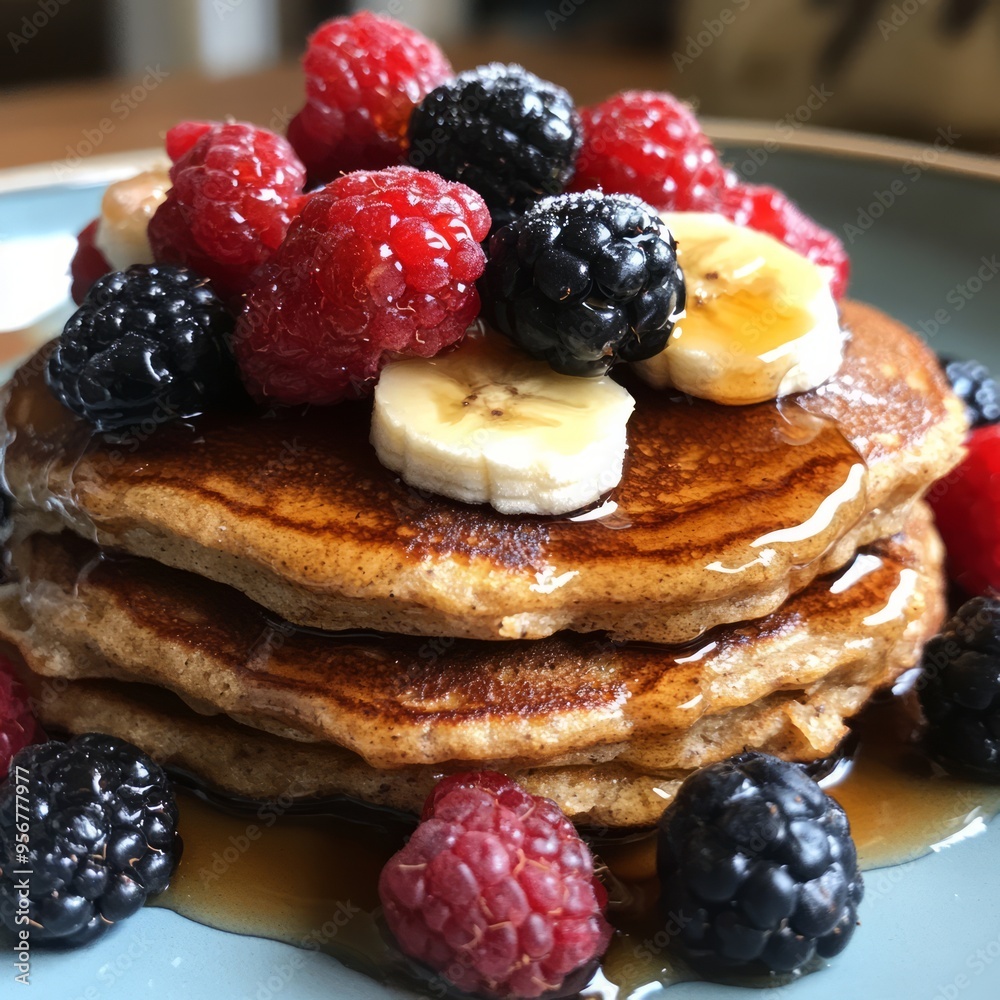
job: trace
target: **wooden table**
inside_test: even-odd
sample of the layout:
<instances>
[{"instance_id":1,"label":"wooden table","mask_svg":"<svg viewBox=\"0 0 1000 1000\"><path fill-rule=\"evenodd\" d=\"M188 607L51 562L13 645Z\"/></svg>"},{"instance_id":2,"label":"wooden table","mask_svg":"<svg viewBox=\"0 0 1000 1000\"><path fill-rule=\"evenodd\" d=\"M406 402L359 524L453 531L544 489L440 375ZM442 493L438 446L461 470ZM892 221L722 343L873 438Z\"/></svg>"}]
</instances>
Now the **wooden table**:
<instances>
[{"instance_id":1,"label":"wooden table","mask_svg":"<svg viewBox=\"0 0 1000 1000\"><path fill-rule=\"evenodd\" d=\"M253 121L281 131L303 102L302 74L294 63L245 77L212 80L200 75L154 71L145 78L67 84L0 93L0 168L158 146L166 130L182 119L221 119L227 116ZM526 43L523 39L493 37L452 47L449 54L456 69L475 66L502 52L544 77L568 87L580 104L598 101L613 91L630 87L669 88L674 74L669 57L610 55L603 51L590 52L577 45L561 49Z\"/></svg>"}]
</instances>

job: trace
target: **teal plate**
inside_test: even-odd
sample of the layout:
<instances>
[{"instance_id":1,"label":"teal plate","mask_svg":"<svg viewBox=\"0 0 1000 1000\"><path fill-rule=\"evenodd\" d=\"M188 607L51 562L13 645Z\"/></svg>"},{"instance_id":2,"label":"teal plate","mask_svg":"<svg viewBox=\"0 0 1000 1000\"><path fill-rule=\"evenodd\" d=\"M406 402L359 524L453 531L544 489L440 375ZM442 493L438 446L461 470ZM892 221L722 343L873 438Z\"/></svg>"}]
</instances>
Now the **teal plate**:
<instances>
[{"instance_id":1,"label":"teal plate","mask_svg":"<svg viewBox=\"0 0 1000 1000\"><path fill-rule=\"evenodd\" d=\"M712 130L730 161L756 181L782 187L817 219L843 236L853 259L852 296L875 304L923 333L938 352L978 358L1000 371L1000 163L939 150L804 129L775 143L776 134L753 125L720 122ZM643 1000L760 997L794 1000L995 1000L1000 994L1000 823L988 825L972 821L968 836L917 861L868 873L861 927L847 952L827 967L787 987L756 992L692 982L643 992ZM279 996L301 1000L412 998L415 994L379 985L323 955L274 942L219 932L162 909L149 908L78 953L38 952L31 958L31 1000L270 1000ZM0 330L27 327L41 318L38 337L58 323L67 288L66 270L74 233L96 214L104 184L150 161L147 153L133 157L95 160L69 178L57 178L50 166L0 173ZM0 938L0 997L17 996L11 938ZM9 364L27 343L0 335L0 356Z\"/></svg>"}]
</instances>

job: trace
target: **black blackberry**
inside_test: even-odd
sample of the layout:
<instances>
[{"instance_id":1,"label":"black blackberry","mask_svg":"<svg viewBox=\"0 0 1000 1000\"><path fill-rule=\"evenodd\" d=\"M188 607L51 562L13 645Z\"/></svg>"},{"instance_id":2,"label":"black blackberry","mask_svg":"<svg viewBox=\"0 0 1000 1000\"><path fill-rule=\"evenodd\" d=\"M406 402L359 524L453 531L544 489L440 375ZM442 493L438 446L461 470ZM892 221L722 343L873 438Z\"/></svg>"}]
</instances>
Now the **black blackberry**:
<instances>
[{"instance_id":1,"label":"black blackberry","mask_svg":"<svg viewBox=\"0 0 1000 1000\"><path fill-rule=\"evenodd\" d=\"M14 756L7 781L0 785L0 919L15 932L28 917L32 944L49 942L78 947L99 936L107 927L134 914L151 895L164 891L179 859L178 812L171 787L162 769L133 745L108 735L86 734L64 743L56 741L27 747Z\"/></svg>"},{"instance_id":2,"label":"black blackberry","mask_svg":"<svg viewBox=\"0 0 1000 1000\"><path fill-rule=\"evenodd\" d=\"M481 285L484 313L493 323L531 355L547 360L557 372L582 376L601 375L619 361L633 362L662 352L685 300L684 278L677 262L675 242L654 211L636 198L626 195L604 195L595 191L554 197L538 202L523 217L495 233L490 242L487 266Z\"/></svg>"},{"instance_id":3,"label":"black blackberry","mask_svg":"<svg viewBox=\"0 0 1000 1000\"><path fill-rule=\"evenodd\" d=\"M203 279L185 268L152 264L107 274L94 284L77 312L69 319L48 363L48 381L54 393L68 408L102 432L120 430L151 421L155 424L198 415L228 394L237 381L229 340L235 322L225 306Z\"/></svg>"},{"instance_id":4,"label":"black blackberry","mask_svg":"<svg viewBox=\"0 0 1000 1000\"><path fill-rule=\"evenodd\" d=\"M940 361L946 376L954 391L965 404L972 427L986 426L1000 422L1000 385L995 381L988 368L978 361L957 359L940 355Z\"/></svg>"},{"instance_id":5,"label":"black blackberry","mask_svg":"<svg viewBox=\"0 0 1000 1000\"><path fill-rule=\"evenodd\" d=\"M561 193L572 176L582 140L580 120L570 95L562 88L541 79L519 66L494 63L468 71L430 92L414 110L409 123L409 162L415 167L432 170L449 179L460 181L478 191L489 206L495 226L503 225L541 197Z\"/></svg>"},{"instance_id":6,"label":"black blackberry","mask_svg":"<svg viewBox=\"0 0 1000 1000\"><path fill-rule=\"evenodd\" d=\"M938 759L992 780L1000 780L1000 598L976 597L963 604L941 632L927 643L922 659L923 672L918 683L921 703L929 724L926 736L927 748Z\"/></svg>"},{"instance_id":7,"label":"black blackberry","mask_svg":"<svg viewBox=\"0 0 1000 1000\"><path fill-rule=\"evenodd\" d=\"M750 751L700 770L687 779L660 821L657 863L663 891L662 911L677 929L679 943L695 964L744 972L790 972L800 969L816 956L830 958L845 948L855 928L863 887L846 813L798 766L764 754Z\"/></svg>"}]
</instances>

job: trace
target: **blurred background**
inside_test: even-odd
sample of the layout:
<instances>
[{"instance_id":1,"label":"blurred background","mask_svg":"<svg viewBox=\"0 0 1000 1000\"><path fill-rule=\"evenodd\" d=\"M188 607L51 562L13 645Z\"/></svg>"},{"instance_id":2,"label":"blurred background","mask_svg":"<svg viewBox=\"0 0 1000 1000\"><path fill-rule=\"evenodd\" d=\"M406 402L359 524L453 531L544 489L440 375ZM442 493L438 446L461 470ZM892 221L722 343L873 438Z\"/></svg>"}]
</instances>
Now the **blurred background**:
<instances>
[{"instance_id":1,"label":"blurred background","mask_svg":"<svg viewBox=\"0 0 1000 1000\"><path fill-rule=\"evenodd\" d=\"M390 13L438 38L459 69L494 58L516 61L569 88L581 104L626 87L667 88L694 102L702 114L763 120L780 135L809 124L861 130L932 142L946 130L954 147L1000 153L1000 3L989 0L370 0L0 0L0 167L153 146L180 117L220 118L228 114L282 128L301 103L301 79L296 62L307 32L324 18L362 8Z\"/></svg>"}]
</instances>

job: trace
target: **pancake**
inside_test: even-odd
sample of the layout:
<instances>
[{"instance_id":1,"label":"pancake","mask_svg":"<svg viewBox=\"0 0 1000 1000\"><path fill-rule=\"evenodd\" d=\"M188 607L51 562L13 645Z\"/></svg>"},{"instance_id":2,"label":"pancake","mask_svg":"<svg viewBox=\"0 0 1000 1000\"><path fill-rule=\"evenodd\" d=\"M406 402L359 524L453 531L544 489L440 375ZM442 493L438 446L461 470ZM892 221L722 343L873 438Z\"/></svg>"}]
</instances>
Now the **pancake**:
<instances>
[{"instance_id":1,"label":"pancake","mask_svg":"<svg viewBox=\"0 0 1000 1000\"><path fill-rule=\"evenodd\" d=\"M802 761L827 756L845 734L844 719L912 664L942 618L941 548L926 507L920 503L909 518L906 533L863 549L845 570L812 584L764 620L718 628L699 643L680 648L610 642L606 638L564 634L541 640L500 644L469 640L442 642L397 635L330 636L291 629L233 589L135 557L114 557L72 535L31 537L13 552L21 580L0 590L0 635L15 644L36 674L66 679L111 678L169 688L201 713L223 713L251 727L303 742L336 744L382 772L408 767L617 765L662 775L703 765L750 745Z\"/></svg>"},{"instance_id":2,"label":"pancake","mask_svg":"<svg viewBox=\"0 0 1000 1000\"><path fill-rule=\"evenodd\" d=\"M419 815L427 795L447 770L415 767L389 772L374 770L353 753L327 744L307 744L260 732L221 716L209 717L197 714L168 693L141 685L107 681L46 680L33 678L39 717L51 732L84 733L92 730L117 736L137 744L168 769L190 777L210 791L225 796L306 808L341 795ZM530 770L508 769L508 773L532 793L553 798L574 822L592 826L626 829L653 825L680 785L681 778L643 776L618 765L559 767Z\"/></svg>"},{"instance_id":3,"label":"pancake","mask_svg":"<svg viewBox=\"0 0 1000 1000\"><path fill-rule=\"evenodd\" d=\"M662 726L624 743L622 751L611 756L608 746L574 763L572 753L558 759L480 759L472 763L502 768L532 792L553 798L575 822L614 830L652 825L692 768L753 746L792 760L817 763L834 754L847 731L845 724L874 694L914 663L924 641L938 628L944 609L940 569L941 548L924 509L918 509L905 536L860 553L852 572L809 588L794 604L823 589L832 605L842 596L881 589L881 602L874 611L852 597L856 621L837 625L837 640L802 625L803 606L756 628L727 630L732 674L713 677L718 691L749 682L740 670L740 648L755 647L761 658L758 674L773 655L780 655L780 637L804 628L799 650L784 663L789 685L749 705L702 718L681 733ZM413 755L402 767L374 766L359 753L330 742L288 738L258 729L265 700L241 723L226 715L197 713L168 691L139 682L67 679L92 672L109 678L133 673L82 647L49 647L50 632L32 629L19 602L17 585L7 585L0 596L4 634L16 640L28 664L53 676L25 672L39 719L52 731L109 733L133 741L166 766L194 777L201 784L224 795L310 807L339 794L416 813L440 776L469 764L455 760L426 764L420 733L443 739L491 719L490 738L503 739L506 727L514 723L509 706L533 704L540 733L560 741L574 706L526 700L517 678L484 662L460 687L445 657L425 672L441 669L458 701L448 706L423 704L370 689L349 674L361 661L335 674L316 662L313 683L322 675L330 710L351 686L362 686L368 714L343 716L368 737L393 739ZM836 642L856 655L803 688L792 681L789 666L808 674L812 639L822 639L828 648L814 652L821 659ZM622 698L618 714L628 716L632 704L643 718L658 711L656 683ZM193 634L209 635L210 627L181 617L173 624L190 656L194 656ZM897 585L872 586L883 570L863 561L876 558L897 565ZM180 655L169 643L141 646L147 664ZM701 726L697 752L686 755L675 749ZM426 690L408 674L397 690ZM285 678L274 693L302 691ZM891 621L895 642L885 644L883 630ZM580 718L592 717L592 705L584 698ZM148 596L139 592L135 603L144 608ZM219 679L220 688L239 679L227 676ZM502 651L543 643L503 645ZM673 701L662 706L676 713L680 707ZM281 651L300 641L296 635ZM219 610L207 603L204 614Z\"/></svg>"},{"instance_id":4,"label":"pancake","mask_svg":"<svg viewBox=\"0 0 1000 1000\"><path fill-rule=\"evenodd\" d=\"M43 383L44 353L26 364L7 393L4 474L15 499L14 522L19 535L70 528L98 543L225 583L293 623L325 629L365 628L418 635L495 639L540 638L565 630L606 632L616 639L679 643L719 625L763 617L816 577L845 565L860 547L899 530L916 497L959 460L966 423L962 406L950 391L931 352L902 326L868 306L846 303L842 317L851 334L841 372L825 387L778 403L727 408L630 384L639 404L629 427L630 455L611 517L586 520L508 517L411 490L380 465L368 442L370 408L362 403L292 414L223 414L192 426L142 427L124 441L94 440L86 426L53 400Z\"/></svg>"}]
</instances>

